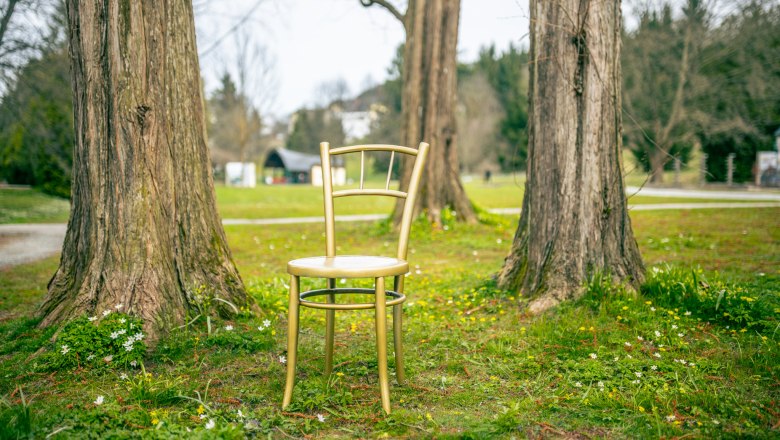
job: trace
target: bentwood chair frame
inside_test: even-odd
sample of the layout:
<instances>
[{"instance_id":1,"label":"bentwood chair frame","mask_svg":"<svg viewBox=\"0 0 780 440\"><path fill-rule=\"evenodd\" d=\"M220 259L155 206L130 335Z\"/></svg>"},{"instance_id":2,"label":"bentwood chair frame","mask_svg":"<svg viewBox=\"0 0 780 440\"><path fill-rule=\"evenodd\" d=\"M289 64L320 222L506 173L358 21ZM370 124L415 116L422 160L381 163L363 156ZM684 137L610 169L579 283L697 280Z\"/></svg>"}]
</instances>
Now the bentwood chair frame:
<instances>
[{"instance_id":1,"label":"bentwood chair frame","mask_svg":"<svg viewBox=\"0 0 780 440\"><path fill-rule=\"evenodd\" d=\"M404 382L402 336L402 306L406 298L404 294L404 279L409 270L407 259L408 242L418 190L429 145L423 142L418 149L391 145L362 145L331 148L326 141L320 144L324 201L324 210L326 234L326 256L291 260L286 268L291 276L290 282L287 372L283 409L291 403L294 385L298 343L300 306L326 310L325 375L330 376L333 366L335 310L346 310L375 309L375 317L379 383L382 407L386 413L390 413L389 384L387 365L387 345L386 308L393 307L393 333L395 356L396 377L399 384ZM405 199L400 228L396 258L371 256L336 256L334 198L363 195L386 196ZM331 168L331 156L360 152L361 168L359 189L333 191ZM364 189L364 173L365 155L367 151L390 151L390 163L384 189ZM389 189L393 163L396 153L416 156L407 192ZM336 278L375 278L375 288L336 288ZM300 276L327 279L327 288L300 292ZM336 296L342 294L374 294L374 302L358 303L336 303ZM392 276L394 280L393 291L385 288L385 276ZM325 296L326 302L310 301L310 297Z\"/></svg>"}]
</instances>

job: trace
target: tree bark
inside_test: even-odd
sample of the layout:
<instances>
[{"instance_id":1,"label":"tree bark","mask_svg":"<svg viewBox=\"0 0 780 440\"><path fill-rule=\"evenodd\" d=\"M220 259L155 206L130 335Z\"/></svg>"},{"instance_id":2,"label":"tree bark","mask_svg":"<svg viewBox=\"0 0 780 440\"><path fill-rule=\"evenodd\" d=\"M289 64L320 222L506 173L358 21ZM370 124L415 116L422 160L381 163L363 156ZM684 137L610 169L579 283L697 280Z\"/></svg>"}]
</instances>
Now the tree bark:
<instances>
[{"instance_id":1,"label":"tree bark","mask_svg":"<svg viewBox=\"0 0 780 440\"><path fill-rule=\"evenodd\" d=\"M191 1L183 0L142 1L138 2L67 0L76 137L71 212L59 268L49 284L48 294L40 310L43 326L60 323L81 314L95 314L122 304L123 311L142 317L151 341L182 321L188 312L201 306L194 293L199 290L242 307L248 300L229 249L217 210L204 129L204 116ZM217 302L218 307L227 312L223 303Z\"/></svg>"},{"instance_id":2,"label":"tree bark","mask_svg":"<svg viewBox=\"0 0 780 440\"><path fill-rule=\"evenodd\" d=\"M418 210L423 211L434 224L441 225L443 211L448 208L454 209L459 220L475 223L476 215L460 181L455 110L457 99L457 44L460 10L460 0L409 0L405 14L401 14L385 1L360 0L366 7L376 3L386 8L395 16L402 19L406 33L406 40L404 49L402 107L402 140L405 145L414 146L423 140L431 145L418 199ZM411 166L403 165L402 182L408 182L411 174ZM397 224L400 219L403 203L398 201L393 216Z\"/></svg>"},{"instance_id":3,"label":"tree bark","mask_svg":"<svg viewBox=\"0 0 780 440\"><path fill-rule=\"evenodd\" d=\"M529 89L529 150L528 173L521 217L511 250L498 277L499 287L521 291L534 298L529 306L531 312L537 313L581 295L587 278L598 271L608 272L614 279L625 281L636 287L644 280L644 269L629 219L621 169L622 146L620 45L621 31L620 1L572 0L531 0L531 69Z\"/></svg>"}]
</instances>

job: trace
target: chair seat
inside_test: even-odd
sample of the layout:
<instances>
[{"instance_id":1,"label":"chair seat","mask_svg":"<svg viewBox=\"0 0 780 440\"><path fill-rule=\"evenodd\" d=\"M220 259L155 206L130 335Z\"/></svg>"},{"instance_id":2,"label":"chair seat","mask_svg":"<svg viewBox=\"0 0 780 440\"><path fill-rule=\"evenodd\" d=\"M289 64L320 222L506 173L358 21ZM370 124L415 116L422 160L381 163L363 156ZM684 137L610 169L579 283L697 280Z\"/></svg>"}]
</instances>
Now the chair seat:
<instances>
[{"instance_id":1,"label":"chair seat","mask_svg":"<svg viewBox=\"0 0 780 440\"><path fill-rule=\"evenodd\" d=\"M299 276L323 278L371 278L407 274L409 266L407 261L395 258L375 256L343 255L344 256L326 257L322 256L297 259L288 262L287 270L289 274Z\"/></svg>"}]
</instances>

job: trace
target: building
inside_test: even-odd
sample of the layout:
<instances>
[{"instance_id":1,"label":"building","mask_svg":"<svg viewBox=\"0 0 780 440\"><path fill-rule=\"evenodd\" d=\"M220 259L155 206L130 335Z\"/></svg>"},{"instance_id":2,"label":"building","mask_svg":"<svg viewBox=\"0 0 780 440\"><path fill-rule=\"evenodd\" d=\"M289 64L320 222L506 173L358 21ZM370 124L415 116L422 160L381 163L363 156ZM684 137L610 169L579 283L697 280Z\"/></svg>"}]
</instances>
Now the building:
<instances>
[{"instance_id":1,"label":"building","mask_svg":"<svg viewBox=\"0 0 780 440\"><path fill-rule=\"evenodd\" d=\"M309 183L315 186L322 186L322 172L320 156L290 150L282 148L277 148L270 151L264 163L264 180L266 184L303 183ZM334 185L346 185L346 168L342 157L333 157L331 165Z\"/></svg>"}]
</instances>

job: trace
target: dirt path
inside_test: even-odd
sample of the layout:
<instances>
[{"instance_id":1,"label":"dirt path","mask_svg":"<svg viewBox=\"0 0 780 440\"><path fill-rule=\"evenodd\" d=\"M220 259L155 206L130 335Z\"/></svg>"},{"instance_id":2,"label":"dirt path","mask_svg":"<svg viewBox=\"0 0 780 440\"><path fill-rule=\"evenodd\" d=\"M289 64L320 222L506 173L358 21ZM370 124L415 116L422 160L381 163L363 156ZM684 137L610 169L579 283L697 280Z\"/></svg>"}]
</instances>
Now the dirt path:
<instances>
[{"instance_id":1,"label":"dirt path","mask_svg":"<svg viewBox=\"0 0 780 440\"><path fill-rule=\"evenodd\" d=\"M66 230L66 224L14 224L12 225L0 225L0 269L8 268L16 265L39 260L60 252ZM635 205L630 205L629 210L669 210L692 209L727 209L780 207L780 195L772 194L767 200L778 200L776 201L732 203L674 203ZM323 221L322 216L314 217L280 218L256 219L223 219L223 225L261 225L318 223ZM337 220L345 222L364 221L373 221L385 218L385 214L367 214L365 215L354 215L336 216ZM499 208L490 210L493 214L516 215L520 214L520 208ZM674 196L689 197L688 192L675 190ZM722 199L724 195L720 194L710 194L711 198Z\"/></svg>"}]
</instances>

